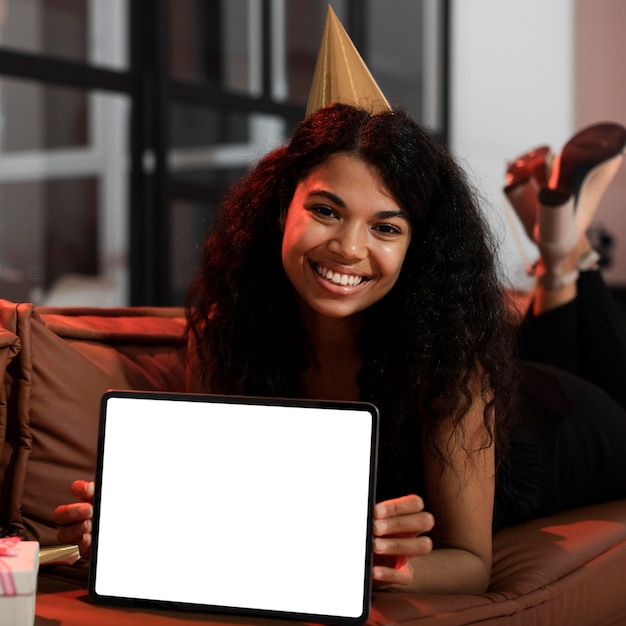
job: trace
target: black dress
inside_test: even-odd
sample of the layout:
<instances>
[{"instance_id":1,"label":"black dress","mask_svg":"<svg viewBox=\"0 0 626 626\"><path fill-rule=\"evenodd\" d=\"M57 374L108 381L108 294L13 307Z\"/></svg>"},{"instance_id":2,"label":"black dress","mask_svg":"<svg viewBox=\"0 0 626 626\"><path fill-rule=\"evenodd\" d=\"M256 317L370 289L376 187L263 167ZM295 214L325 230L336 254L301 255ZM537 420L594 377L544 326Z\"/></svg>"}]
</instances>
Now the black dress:
<instances>
[{"instance_id":1,"label":"black dress","mask_svg":"<svg viewBox=\"0 0 626 626\"><path fill-rule=\"evenodd\" d=\"M626 496L626 325L598 271L580 273L577 300L537 317L530 314L521 328L520 347L522 378L520 386L520 421L509 435L509 447L498 468L493 524L494 532L500 528L567 509Z\"/></svg>"}]
</instances>

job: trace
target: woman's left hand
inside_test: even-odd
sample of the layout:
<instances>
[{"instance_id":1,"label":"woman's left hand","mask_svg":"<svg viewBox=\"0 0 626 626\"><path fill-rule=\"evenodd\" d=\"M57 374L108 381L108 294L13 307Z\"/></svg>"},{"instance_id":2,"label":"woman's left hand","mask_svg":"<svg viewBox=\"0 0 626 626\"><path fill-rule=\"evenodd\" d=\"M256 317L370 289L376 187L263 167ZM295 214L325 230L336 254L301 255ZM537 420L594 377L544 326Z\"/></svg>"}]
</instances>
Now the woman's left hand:
<instances>
[{"instance_id":1,"label":"woman's left hand","mask_svg":"<svg viewBox=\"0 0 626 626\"><path fill-rule=\"evenodd\" d=\"M410 585L413 581L413 572L409 563L409 559L430 553L432 549L432 540L422 534L434 528L434 517L429 513L424 511L424 502L418 495L408 495L403 497L378 503L374 509L373 582L375 588L391 585Z\"/></svg>"}]
</instances>

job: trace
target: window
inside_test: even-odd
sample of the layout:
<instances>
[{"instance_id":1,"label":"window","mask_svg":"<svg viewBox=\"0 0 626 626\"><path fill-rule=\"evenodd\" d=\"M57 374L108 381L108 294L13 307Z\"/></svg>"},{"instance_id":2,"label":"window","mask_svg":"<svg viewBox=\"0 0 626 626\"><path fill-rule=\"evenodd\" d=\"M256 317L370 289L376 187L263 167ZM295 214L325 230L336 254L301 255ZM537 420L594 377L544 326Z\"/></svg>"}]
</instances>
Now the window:
<instances>
[{"instance_id":1,"label":"window","mask_svg":"<svg viewBox=\"0 0 626 626\"><path fill-rule=\"evenodd\" d=\"M125 37L126 14L121 0L5 0L0 38L0 298L39 303L111 305L126 303L128 290L128 229L126 223L128 188L128 117L130 93ZM115 32L115 38L95 34Z\"/></svg>"},{"instance_id":2,"label":"window","mask_svg":"<svg viewBox=\"0 0 626 626\"><path fill-rule=\"evenodd\" d=\"M3 0L5 9L0 25L0 297L43 304L120 305L182 305L198 251L224 189L263 154L284 140L304 113L328 2L315 0ZM401 104L435 131L445 135L445 40L447 3L436 0L335 0L332 4L390 101Z\"/></svg>"}]
</instances>

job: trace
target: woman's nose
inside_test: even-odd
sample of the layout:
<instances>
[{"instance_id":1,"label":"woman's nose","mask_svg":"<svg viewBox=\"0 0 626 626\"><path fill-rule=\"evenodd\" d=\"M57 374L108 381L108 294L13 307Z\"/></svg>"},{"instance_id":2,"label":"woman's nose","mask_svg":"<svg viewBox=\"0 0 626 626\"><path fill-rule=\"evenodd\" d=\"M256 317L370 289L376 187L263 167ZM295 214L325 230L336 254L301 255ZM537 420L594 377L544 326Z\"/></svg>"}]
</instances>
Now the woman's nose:
<instances>
[{"instance_id":1,"label":"woman's nose","mask_svg":"<svg viewBox=\"0 0 626 626\"><path fill-rule=\"evenodd\" d=\"M365 229L356 224L354 225L346 225L337 232L329 244L329 250L345 259L359 259L365 257L367 250L367 233Z\"/></svg>"}]
</instances>

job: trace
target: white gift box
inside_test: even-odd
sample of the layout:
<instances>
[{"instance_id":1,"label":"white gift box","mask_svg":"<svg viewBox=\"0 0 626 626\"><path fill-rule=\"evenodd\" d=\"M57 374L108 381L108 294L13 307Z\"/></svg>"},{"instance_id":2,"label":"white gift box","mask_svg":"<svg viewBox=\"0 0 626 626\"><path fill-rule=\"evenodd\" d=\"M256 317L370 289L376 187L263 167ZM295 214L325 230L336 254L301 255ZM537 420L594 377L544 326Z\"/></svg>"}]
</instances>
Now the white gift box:
<instances>
[{"instance_id":1,"label":"white gift box","mask_svg":"<svg viewBox=\"0 0 626 626\"><path fill-rule=\"evenodd\" d=\"M15 626L30 626L34 624L37 579L39 563L39 543L35 541L17 541L13 538L2 538L0 542L0 623Z\"/></svg>"}]
</instances>

